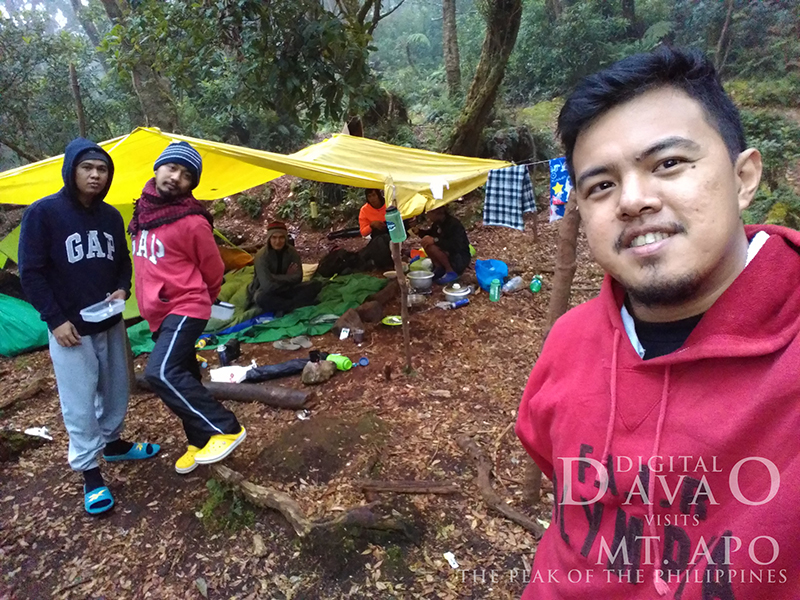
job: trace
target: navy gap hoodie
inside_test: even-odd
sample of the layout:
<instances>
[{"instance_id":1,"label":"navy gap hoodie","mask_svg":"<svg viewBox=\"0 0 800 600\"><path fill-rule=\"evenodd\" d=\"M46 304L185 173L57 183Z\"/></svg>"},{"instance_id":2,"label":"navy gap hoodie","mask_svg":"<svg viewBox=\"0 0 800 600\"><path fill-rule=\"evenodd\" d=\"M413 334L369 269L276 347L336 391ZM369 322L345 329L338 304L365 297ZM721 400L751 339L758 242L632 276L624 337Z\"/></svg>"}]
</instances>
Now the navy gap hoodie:
<instances>
[{"instance_id":1,"label":"navy gap hoodie","mask_svg":"<svg viewBox=\"0 0 800 600\"><path fill-rule=\"evenodd\" d=\"M62 171L64 187L57 193L38 200L26 210L22 219L19 252L19 269L22 286L28 299L41 315L51 331L67 321L71 321L81 335L89 335L105 331L120 321L119 315L98 323L85 322L80 316L80 310L102 300L120 288L130 293L132 270L131 260L127 247L123 220L118 210L103 201L112 183L114 168L110 156L96 144L83 138L76 138L65 149ZM109 177L105 188L98 194L88 209L80 203L75 182L75 173L80 155L90 149L97 150L109 157Z\"/></svg>"}]
</instances>

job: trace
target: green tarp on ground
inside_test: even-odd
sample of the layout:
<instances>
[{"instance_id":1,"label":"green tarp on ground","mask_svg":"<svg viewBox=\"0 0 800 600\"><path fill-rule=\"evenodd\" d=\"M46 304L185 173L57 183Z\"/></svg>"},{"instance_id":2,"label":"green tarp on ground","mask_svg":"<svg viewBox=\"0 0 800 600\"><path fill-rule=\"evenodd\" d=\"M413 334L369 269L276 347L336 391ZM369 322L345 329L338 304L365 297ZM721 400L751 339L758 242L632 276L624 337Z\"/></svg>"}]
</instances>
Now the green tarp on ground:
<instances>
[{"instance_id":1,"label":"green tarp on ground","mask_svg":"<svg viewBox=\"0 0 800 600\"><path fill-rule=\"evenodd\" d=\"M29 303L0 293L0 355L8 357L30 350L48 345L48 330L46 324L42 321L38 312Z\"/></svg>"},{"instance_id":2,"label":"green tarp on ground","mask_svg":"<svg viewBox=\"0 0 800 600\"><path fill-rule=\"evenodd\" d=\"M345 276L340 276L327 283L320 294L320 304L298 309L278 319L227 335L219 337L219 343L223 344L228 340L234 338L247 343L273 342L285 338L304 334L311 336L322 335L330 330L334 323L329 321L314 323L315 319L324 315L341 315L349 309L358 307L369 296L386 286L387 280L361 274ZM134 355L151 352L154 346L147 322L141 322L127 329Z\"/></svg>"}]
</instances>

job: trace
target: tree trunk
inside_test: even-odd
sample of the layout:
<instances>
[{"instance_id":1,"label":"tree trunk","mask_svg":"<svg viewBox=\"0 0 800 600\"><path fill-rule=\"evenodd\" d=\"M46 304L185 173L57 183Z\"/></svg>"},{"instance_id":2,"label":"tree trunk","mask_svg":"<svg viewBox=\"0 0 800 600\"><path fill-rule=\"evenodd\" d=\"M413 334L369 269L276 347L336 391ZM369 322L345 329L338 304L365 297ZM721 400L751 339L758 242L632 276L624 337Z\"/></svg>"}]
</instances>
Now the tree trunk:
<instances>
[{"instance_id":1,"label":"tree trunk","mask_svg":"<svg viewBox=\"0 0 800 600\"><path fill-rule=\"evenodd\" d=\"M560 18L563 11L561 0L545 0L545 7L547 16L550 23L554 22Z\"/></svg>"},{"instance_id":2,"label":"tree trunk","mask_svg":"<svg viewBox=\"0 0 800 600\"><path fill-rule=\"evenodd\" d=\"M80 88L74 63L70 63L69 68L69 72L73 96L75 101L76 110L78 122L79 136L86 138L86 123L84 110L81 97Z\"/></svg>"},{"instance_id":3,"label":"tree trunk","mask_svg":"<svg viewBox=\"0 0 800 600\"><path fill-rule=\"evenodd\" d=\"M559 225L555 270L542 341L542 349L549 333L556 320L568 310L569 302L574 274L576 269L577 241L580 223L580 215L578 211L574 191L569 194L564 216ZM525 484L524 499L531 504L537 503L540 498L542 472L536 464L528 456L525 469Z\"/></svg>"},{"instance_id":4,"label":"tree trunk","mask_svg":"<svg viewBox=\"0 0 800 600\"><path fill-rule=\"evenodd\" d=\"M457 37L456 16L456 0L443 0L443 50L449 98L455 98L460 92L461 84L460 61Z\"/></svg>"},{"instance_id":5,"label":"tree trunk","mask_svg":"<svg viewBox=\"0 0 800 600\"><path fill-rule=\"evenodd\" d=\"M101 0L107 15L112 22L112 23L117 24L121 22L122 18L122 11L120 6L117 0Z\"/></svg>"},{"instance_id":6,"label":"tree trunk","mask_svg":"<svg viewBox=\"0 0 800 600\"><path fill-rule=\"evenodd\" d=\"M94 47L96 48L100 45L101 37L95 25L89 17L83 10L83 6L80 0L71 0L71 4L76 18L81 25L84 31Z\"/></svg>"},{"instance_id":7,"label":"tree trunk","mask_svg":"<svg viewBox=\"0 0 800 600\"><path fill-rule=\"evenodd\" d=\"M483 45L480 59L461 114L457 122L456 130L449 145L449 153L470 156L475 156L479 150L481 135L489 117L502 81L509 56L514 47L519 29L522 11L522 0L491 0L487 22L487 30Z\"/></svg>"},{"instance_id":8,"label":"tree trunk","mask_svg":"<svg viewBox=\"0 0 800 600\"><path fill-rule=\"evenodd\" d=\"M43 159L42 158L23 149L18 146L14 143L4 138L0 138L0 144L4 145L10 149L20 157L30 162L36 162Z\"/></svg>"},{"instance_id":9,"label":"tree trunk","mask_svg":"<svg viewBox=\"0 0 800 600\"><path fill-rule=\"evenodd\" d=\"M554 278L549 300L542 345L556 320L568 310L572 284L576 266L577 241L580 223L580 214L577 209L577 205L574 190L569 195L565 210L565 214L559 225L557 251Z\"/></svg>"},{"instance_id":10,"label":"tree trunk","mask_svg":"<svg viewBox=\"0 0 800 600\"><path fill-rule=\"evenodd\" d=\"M722 49L729 45L729 38L728 33L734 7L734 0L727 0L727 11L726 15L716 48L715 55L715 67L719 74L723 69L725 60L727 57L727 50Z\"/></svg>"},{"instance_id":11,"label":"tree trunk","mask_svg":"<svg viewBox=\"0 0 800 600\"><path fill-rule=\"evenodd\" d=\"M178 118L177 111L168 80L156 73L143 59L131 69L131 78L134 89L140 104L146 126L159 128L163 131L169 132L178 131ZM118 0L101 0L107 15L113 24L124 25L125 16ZM130 52L130 41L125 38L123 33L122 45L126 51Z\"/></svg>"},{"instance_id":12,"label":"tree trunk","mask_svg":"<svg viewBox=\"0 0 800 600\"><path fill-rule=\"evenodd\" d=\"M638 29L636 21L635 6L635 0L621 0L622 17L628 22L627 31L628 38L633 38L637 37Z\"/></svg>"}]
</instances>

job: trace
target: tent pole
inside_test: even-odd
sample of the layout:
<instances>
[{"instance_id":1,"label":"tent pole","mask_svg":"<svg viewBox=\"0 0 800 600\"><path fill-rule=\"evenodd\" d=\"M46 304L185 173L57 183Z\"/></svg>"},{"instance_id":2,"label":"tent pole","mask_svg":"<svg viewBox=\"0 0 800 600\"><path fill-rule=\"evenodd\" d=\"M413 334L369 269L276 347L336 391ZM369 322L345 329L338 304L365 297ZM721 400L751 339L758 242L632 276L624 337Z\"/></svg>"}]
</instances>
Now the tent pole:
<instances>
[{"instance_id":1,"label":"tent pole","mask_svg":"<svg viewBox=\"0 0 800 600\"><path fill-rule=\"evenodd\" d=\"M401 313L405 355L406 361L405 370L407 374L413 370L412 363L410 341L410 332L408 320L407 285L407 280L403 268L401 257L401 244L392 242L391 244L394 263L401 292Z\"/></svg>"},{"instance_id":2,"label":"tent pole","mask_svg":"<svg viewBox=\"0 0 800 600\"><path fill-rule=\"evenodd\" d=\"M401 257L401 242L391 242L390 246L396 272L396 277L400 287L401 295L401 313L402 325L406 363L404 369L406 374L410 374L413 369L411 355L408 307L407 297L408 293L407 281L403 268ZM389 175L385 183L385 187L389 201L387 203L387 208L391 206L399 209L397 202L396 188L392 176Z\"/></svg>"}]
</instances>

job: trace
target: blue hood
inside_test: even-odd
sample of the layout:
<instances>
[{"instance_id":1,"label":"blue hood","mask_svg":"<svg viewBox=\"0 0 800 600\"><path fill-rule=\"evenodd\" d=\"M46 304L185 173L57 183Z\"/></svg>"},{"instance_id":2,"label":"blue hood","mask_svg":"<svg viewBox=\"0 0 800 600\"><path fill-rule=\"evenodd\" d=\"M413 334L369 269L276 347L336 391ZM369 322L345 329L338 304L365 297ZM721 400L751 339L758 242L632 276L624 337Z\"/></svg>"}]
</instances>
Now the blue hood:
<instances>
[{"instance_id":1,"label":"blue hood","mask_svg":"<svg viewBox=\"0 0 800 600\"><path fill-rule=\"evenodd\" d=\"M78 196L75 181L75 170L79 163L79 159L82 154L90 149L98 151L108 157L109 175L107 183L103 190L93 199L93 204L100 202L105 198L112 183L114 172L114 166L113 161L108 153L95 143L82 137L78 137L69 143L65 150L62 171L62 177L64 182L65 190L70 199L77 201Z\"/></svg>"}]
</instances>

